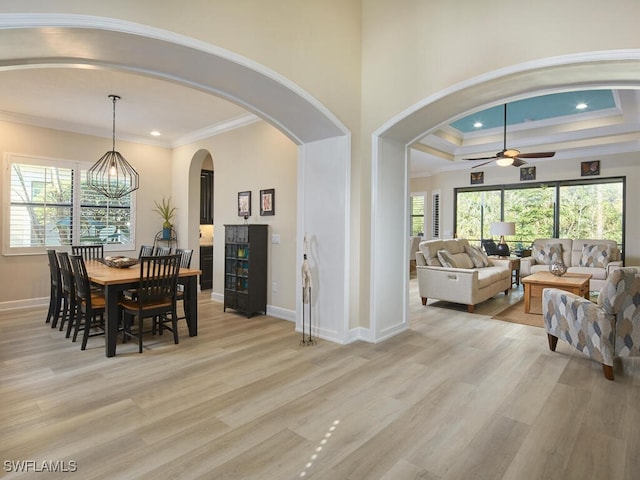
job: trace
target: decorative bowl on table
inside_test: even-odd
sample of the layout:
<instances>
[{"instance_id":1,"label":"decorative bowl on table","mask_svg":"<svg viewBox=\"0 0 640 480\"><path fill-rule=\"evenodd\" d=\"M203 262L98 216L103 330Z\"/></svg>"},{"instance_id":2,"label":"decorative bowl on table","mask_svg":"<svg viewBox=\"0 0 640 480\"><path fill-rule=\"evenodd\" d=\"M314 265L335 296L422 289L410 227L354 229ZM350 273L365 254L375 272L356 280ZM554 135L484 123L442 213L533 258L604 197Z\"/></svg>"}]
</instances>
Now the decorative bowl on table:
<instances>
[{"instance_id":1,"label":"decorative bowl on table","mask_svg":"<svg viewBox=\"0 0 640 480\"><path fill-rule=\"evenodd\" d=\"M101 259L101 262L110 267L117 268L128 268L139 263L139 261L137 258L133 258L122 256L108 256Z\"/></svg>"},{"instance_id":2,"label":"decorative bowl on table","mask_svg":"<svg viewBox=\"0 0 640 480\"><path fill-rule=\"evenodd\" d=\"M550 272L555 275L559 277L563 275L567 272L567 268L563 261L556 261L551 263L549 267Z\"/></svg>"}]
</instances>

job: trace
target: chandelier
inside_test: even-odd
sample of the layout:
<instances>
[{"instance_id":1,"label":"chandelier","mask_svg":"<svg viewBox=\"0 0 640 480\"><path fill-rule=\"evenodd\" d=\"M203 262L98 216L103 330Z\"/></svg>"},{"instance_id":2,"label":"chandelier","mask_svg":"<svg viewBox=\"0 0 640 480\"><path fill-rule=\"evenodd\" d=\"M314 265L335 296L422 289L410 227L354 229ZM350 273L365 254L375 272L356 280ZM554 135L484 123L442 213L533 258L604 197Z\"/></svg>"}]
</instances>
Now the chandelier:
<instances>
[{"instance_id":1,"label":"chandelier","mask_svg":"<svg viewBox=\"0 0 640 480\"><path fill-rule=\"evenodd\" d=\"M87 177L88 186L95 191L111 199L119 199L138 189L139 187L139 175L135 170L119 152L115 150L115 102L121 98L113 94L108 96L113 100L113 123L112 150L107 152L88 170Z\"/></svg>"}]
</instances>

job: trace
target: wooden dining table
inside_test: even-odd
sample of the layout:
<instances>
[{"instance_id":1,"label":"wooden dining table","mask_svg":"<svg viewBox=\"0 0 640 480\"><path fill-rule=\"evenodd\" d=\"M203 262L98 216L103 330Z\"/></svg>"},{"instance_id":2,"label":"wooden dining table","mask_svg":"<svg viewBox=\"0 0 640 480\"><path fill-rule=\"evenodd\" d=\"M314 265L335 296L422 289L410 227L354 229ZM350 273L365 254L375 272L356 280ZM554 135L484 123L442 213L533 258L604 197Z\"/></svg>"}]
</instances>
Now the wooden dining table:
<instances>
[{"instance_id":1,"label":"wooden dining table","mask_svg":"<svg viewBox=\"0 0 640 480\"><path fill-rule=\"evenodd\" d=\"M119 321L119 309L118 302L123 291L136 288L140 281L140 266L136 265L126 268L116 268L107 266L99 260L86 260L85 264L90 282L102 286L104 290L105 302L105 349L107 358L115 356ZM178 279L178 283L184 285L184 296L186 319L190 337L197 336L198 319L197 310L197 279L202 271L196 269L180 268Z\"/></svg>"}]
</instances>

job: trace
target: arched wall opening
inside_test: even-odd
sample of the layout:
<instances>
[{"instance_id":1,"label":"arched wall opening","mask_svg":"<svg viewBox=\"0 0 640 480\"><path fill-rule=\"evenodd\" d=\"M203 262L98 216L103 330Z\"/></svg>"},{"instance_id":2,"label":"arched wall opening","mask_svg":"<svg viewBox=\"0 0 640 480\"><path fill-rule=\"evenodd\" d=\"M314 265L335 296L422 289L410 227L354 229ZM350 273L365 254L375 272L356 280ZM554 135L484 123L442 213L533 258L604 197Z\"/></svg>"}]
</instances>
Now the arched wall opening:
<instances>
[{"instance_id":1,"label":"arched wall opening","mask_svg":"<svg viewBox=\"0 0 640 480\"><path fill-rule=\"evenodd\" d=\"M323 297L314 306L313 318L317 321L317 335L341 343L346 343L348 331L349 293L349 217L350 134L347 128L323 105L297 85L266 67L234 53L176 33L121 20L81 15L41 14L0 14L0 26L4 45L12 48L0 49L0 70L20 68L44 68L53 65L69 68L83 68L114 69L174 82L222 97L247 109L280 130L298 146L298 201L296 251L298 258L302 258L302 240L306 232L313 237L316 245L316 259L321 265L316 282ZM198 248L198 201L199 185L196 174L202 164L198 153L172 165L172 194L177 206L190 220L178 233L191 248ZM296 323L301 324L301 300L297 300ZM341 190L335 195L326 195L335 189ZM163 55L148 54L159 50Z\"/></svg>"},{"instance_id":2,"label":"arched wall opening","mask_svg":"<svg viewBox=\"0 0 640 480\"><path fill-rule=\"evenodd\" d=\"M469 80L437 93L412 106L374 132L372 140L371 266L370 303L372 336L374 341L381 341L409 328L407 308L408 300L409 280L405 266L408 253L407 231L409 215L407 198L409 194L408 157L409 145L431 130L464 113L511 99L582 88L640 88L640 50L623 51L595 52L553 58L517 65ZM384 257L386 262L374 261Z\"/></svg>"}]
</instances>

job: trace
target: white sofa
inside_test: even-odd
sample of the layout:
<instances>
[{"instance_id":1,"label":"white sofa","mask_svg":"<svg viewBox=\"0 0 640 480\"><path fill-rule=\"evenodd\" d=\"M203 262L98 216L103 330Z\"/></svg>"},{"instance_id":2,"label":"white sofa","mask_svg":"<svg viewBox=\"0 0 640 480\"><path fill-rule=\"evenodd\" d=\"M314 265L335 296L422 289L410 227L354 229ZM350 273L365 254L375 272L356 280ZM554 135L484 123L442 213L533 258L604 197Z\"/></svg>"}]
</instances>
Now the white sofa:
<instances>
[{"instance_id":1,"label":"white sofa","mask_svg":"<svg viewBox=\"0 0 640 480\"><path fill-rule=\"evenodd\" d=\"M520 276L524 277L540 271L548 271L550 263L558 254L558 245L560 246L562 259L566 266L569 273L587 273L592 275L590 282L590 291L600 291L610 273L615 269L623 266L620 255L620 251L615 241L599 239L569 239L546 238L535 240L532 245L532 255L521 259Z\"/></svg>"},{"instance_id":2,"label":"white sofa","mask_svg":"<svg viewBox=\"0 0 640 480\"><path fill-rule=\"evenodd\" d=\"M416 258L418 286L422 304L426 305L429 298L464 304L466 304L469 312L473 313L475 306L501 292L507 294L511 286L512 272L509 265L509 260L489 258L479 249L471 246L467 239L451 239L449 240L431 240L420 243ZM437 253L445 251L453 262L452 266L443 266ZM476 252L482 253L485 266L480 266L480 261Z\"/></svg>"}]
</instances>

